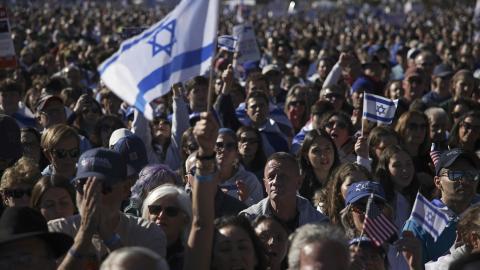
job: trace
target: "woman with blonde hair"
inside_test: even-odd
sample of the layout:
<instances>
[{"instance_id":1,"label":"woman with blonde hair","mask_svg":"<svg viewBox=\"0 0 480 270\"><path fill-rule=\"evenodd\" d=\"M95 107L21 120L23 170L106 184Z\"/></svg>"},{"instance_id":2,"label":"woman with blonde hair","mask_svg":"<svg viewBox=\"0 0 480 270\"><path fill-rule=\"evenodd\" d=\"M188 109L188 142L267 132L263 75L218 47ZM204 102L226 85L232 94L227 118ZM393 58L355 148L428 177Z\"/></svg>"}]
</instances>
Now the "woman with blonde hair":
<instances>
[{"instance_id":1,"label":"woman with blonde hair","mask_svg":"<svg viewBox=\"0 0 480 270\"><path fill-rule=\"evenodd\" d=\"M79 146L80 140L78 133L74 128L64 124L60 124L50 127L43 133L41 141L41 146L45 155L50 163L43 171L41 175L49 175L58 174L70 179L74 178L76 171L76 165L80 152Z\"/></svg>"},{"instance_id":2,"label":"woman with blonde hair","mask_svg":"<svg viewBox=\"0 0 480 270\"><path fill-rule=\"evenodd\" d=\"M183 269L184 252L185 246L189 235L192 218L192 208L190 198L182 188L169 184L164 184L152 190L145 199L142 208L142 218L146 219L159 225L165 233L167 238L167 254L166 258L171 270Z\"/></svg>"},{"instance_id":3,"label":"woman with blonde hair","mask_svg":"<svg viewBox=\"0 0 480 270\"><path fill-rule=\"evenodd\" d=\"M13 166L6 169L1 179L0 186L0 192L4 205L8 207L19 206L30 206L30 198L32 194L32 188L37 180L41 177L41 175L37 165L32 159L24 158L20 158Z\"/></svg>"}]
</instances>

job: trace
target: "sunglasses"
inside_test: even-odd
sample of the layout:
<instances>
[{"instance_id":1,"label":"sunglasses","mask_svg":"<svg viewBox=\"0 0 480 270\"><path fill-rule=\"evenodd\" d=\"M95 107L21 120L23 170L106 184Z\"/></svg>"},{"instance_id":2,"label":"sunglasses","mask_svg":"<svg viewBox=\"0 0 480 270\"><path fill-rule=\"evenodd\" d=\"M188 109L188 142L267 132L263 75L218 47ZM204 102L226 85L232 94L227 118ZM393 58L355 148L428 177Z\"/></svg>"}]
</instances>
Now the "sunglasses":
<instances>
[{"instance_id":1,"label":"sunglasses","mask_svg":"<svg viewBox=\"0 0 480 270\"><path fill-rule=\"evenodd\" d=\"M78 158L80 154L78 147L73 149L68 150L62 149L55 149L51 151L58 157L58 158L63 159L67 157L68 156L72 158Z\"/></svg>"},{"instance_id":2,"label":"sunglasses","mask_svg":"<svg viewBox=\"0 0 480 270\"><path fill-rule=\"evenodd\" d=\"M83 194L84 185L86 184L87 178L84 178L80 179L74 180L73 185L75 189L79 194ZM112 186L102 181L102 194L106 195L112 192Z\"/></svg>"},{"instance_id":3,"label":"sunglasses","mask_svg":"<svg viewBox=\"0 0 480 270\"><path fill-rule=\"evenodd\" d=\"M478 132L480 130L480 126L476 125L472 125L472 124L466 122L462 122L460 126L464 128L465 129L470 130L476 132Z\"/></svg>"},{"instance_id":4,"label":"sunglasses","mask_svg":"<svg viewBox=\"0 0 480 270\"><path fill-rule=\"evenodd\" d=\"M332 122L328 122L325 126L326 128L333 129L335 125L339 128L341 129L345 129L347 128L347 124L345 122L341 121L330 121Z\"/></svg>"},{"instance_id":5,"label":"sunglasses","mask_svg":"<svg viewBox=\"0 0 480 270\"><path fill-rule=\"evenodd\" d=\"M26 196L30 197L32 192L32 190L30 189L10 189L12 190L7 190L3 191L4 196L7 197L11 197L17 199L21 198L26 195Z\"/></svg>"},{"instance_id":6,"label":"sunglasses","mask_svg":"<svg viewBox=\"0 0 480 270\"><path fill-rule=\"evenodd\" d=\"M163 212L169 217L175 217L179 214L180 210L179 208L173 206L163 207L160 205L149 205L148 208L150 214L158 216Z\"/></svg>"},{"instance_id":7,"label":"sunglasses","mask_svg":"<svg viewBox=\"0 0 480 270\"><path fill-rule=\"evenodd\" d=\"M354 211L358 213L366 213L367 203L368 202L354 202L356 203L352 204L353 210ZM374 200L374 204L377 206L380 211L382 211L385 206L385 202L378 200Z\"/></svg>"},{"instance_id":8,"label":"sunglasses","mask_svg":"<svg viewBox=\"0 0 480 270\"><path fill-rule=\"evenodd\" d=\"M259 142L259 140L255 138L247 138L243 137L242 139L242 136L239 140L240 143L243 144L245 143L254 144Z\"/></svg>"},{"instance_id":9,"label":"sunglasses","mask_svg":"<svg viewBox=\"0 0 480 270\"><path fill-rule=\"evenodd\" d=\"M226 143L220 142L216 142L215 145L215 151L217 151L221 149L227 150L231 150L235 148L236 146L235 142L230 142Z\"/></svg>"},{"instance_id":10,"label":"sunglasses","mask_svg":"<svg viewBox=\"0 0 480 270\"><path fill-rule=\"evenodd\" d=\"M478 182L479 178L479 172L477 171L463 171L449 170L445 173L441 175L446 176L452 181L459 181L463 179L464 180L472 182Z\"/></svg>"}]
</instances>

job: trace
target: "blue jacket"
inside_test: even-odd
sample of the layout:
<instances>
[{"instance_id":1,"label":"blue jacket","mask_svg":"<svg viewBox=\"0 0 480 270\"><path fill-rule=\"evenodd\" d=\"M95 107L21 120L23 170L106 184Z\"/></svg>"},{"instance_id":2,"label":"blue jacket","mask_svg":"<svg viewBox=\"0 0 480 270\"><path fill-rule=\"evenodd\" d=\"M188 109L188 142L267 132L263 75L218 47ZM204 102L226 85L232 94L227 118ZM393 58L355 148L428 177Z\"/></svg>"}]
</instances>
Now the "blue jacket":
<instances>
[{"instance_id":1,"label":"blue jacket","mask_svg":"<svg viewBox=\"0 0 480 270\"><path fill-rule=\"evenodd\" d=\"M437 239L436 243L432 236L421 227L421 226L411 219L407 220L406 224L404 226L403 231L410 231L420 240L422 244L423 262L424 264L430 261L436 261L440 257L446 254L454 243L456 238L456 227L458 223L459 219L457 215L445 205L442 201L436 199L431 202L441 211L445 213L449 216L449 220L447 226Z\"/></svg>"}]
</instances>

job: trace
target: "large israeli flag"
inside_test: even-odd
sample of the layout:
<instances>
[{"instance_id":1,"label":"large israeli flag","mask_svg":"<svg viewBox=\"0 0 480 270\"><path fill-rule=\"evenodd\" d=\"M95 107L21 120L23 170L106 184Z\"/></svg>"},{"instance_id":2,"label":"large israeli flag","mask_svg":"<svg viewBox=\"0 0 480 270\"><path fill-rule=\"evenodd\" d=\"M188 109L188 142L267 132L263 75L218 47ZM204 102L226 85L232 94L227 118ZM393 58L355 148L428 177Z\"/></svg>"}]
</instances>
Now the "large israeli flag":
<instances>
[{"instance_id":1,"label":"large israeli flag","mask_svg":"<svg viewBox=\"0 0 480 270\"><path fill-rule=\"evenodd\" d=\"M363 118L374 122L386 124L391 124L393 120L398 103L398 100L391 100L384 97L368 93L364 93L363 114Z\"/></svg>"},{"instance_id":2,"label":"large israeli flag","mask_svg":"<svg viewBox=\"0 0 480 270\"><path fill-rule=\"evenodd\" d=\"M150 120L153 116L153 111L149 102L169 92L171 87L175 83L185 81L197 75L203 75L209 70L215 49L215 41L217 33L219 6L219 0L182 0L178 6L163 19L140 34L123 42L117 52L101 64L98 69L102 80L112 91L129 104L135 106Z\"/></svg>"},{"instance_id":3,"label":"large israeli flag","mask_svg":"<svg viewBox=\"0 0 480 270\"><path fill-rule=\"evenodd\" d=\"M413 220L427 232L431 235L435 242L447 225L449 221L449 216L445 213L441 211L437 208L423 196L419 193L417 193L416 200L413 207L410 219Z\"/></svg>"}]
</instances>

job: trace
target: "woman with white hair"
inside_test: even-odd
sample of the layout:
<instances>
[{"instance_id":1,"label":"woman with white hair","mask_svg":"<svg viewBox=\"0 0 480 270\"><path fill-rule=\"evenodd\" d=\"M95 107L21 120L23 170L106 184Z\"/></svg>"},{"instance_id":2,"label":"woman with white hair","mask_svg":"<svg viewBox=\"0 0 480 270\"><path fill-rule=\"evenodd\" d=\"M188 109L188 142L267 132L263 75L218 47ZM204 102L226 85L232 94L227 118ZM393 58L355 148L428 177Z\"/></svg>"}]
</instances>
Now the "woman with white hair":
<instances>
[{"instance_id":1,"label":"woman with white hair","mask_svg":"<svg viewBox=\"0 0 480 270\"><path fill-rule=\"evenodd\" d=\"M146 219L159 225L164 231L167 237L167 254L166 258L171 270L183 269L184 249L189 234L192 216L192 210L190 198L183 189L170 184L164 184L152 190L145 199L142 206L142 218Z\"/></svg>"}]
</instances>

